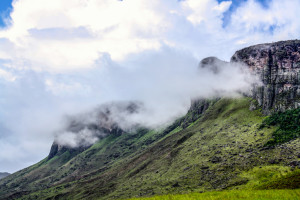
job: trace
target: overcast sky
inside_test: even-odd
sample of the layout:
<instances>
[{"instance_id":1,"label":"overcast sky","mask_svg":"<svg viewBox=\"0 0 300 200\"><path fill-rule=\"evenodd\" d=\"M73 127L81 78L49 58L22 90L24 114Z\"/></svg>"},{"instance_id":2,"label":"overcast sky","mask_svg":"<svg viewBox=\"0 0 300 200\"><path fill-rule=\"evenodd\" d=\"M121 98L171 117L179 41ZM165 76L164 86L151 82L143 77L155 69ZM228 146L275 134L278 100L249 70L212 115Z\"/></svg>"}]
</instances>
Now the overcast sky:
<instances>
[{"instance_id":1,"label":"overcast sky","mask_svg":"<svg viewBox=\"0 0 300 200\"><path fill-rule=\"evenodd\" d=\"M18 0L14 1L0 0L1 21L0 40L0 171L13 172L33 164L47 156L54 137L53 132L61 127L61 120L64 115L80 113L104 102L120 100L138 100L145 101L149 107L160 111L152 113L155 118L165 122L185 112L188 107L191 95L204 97L212 95L212 91L221 89L227 91L238 89L235 85L244 86L240 77L235 78L224 72L221 78L196 71L198 62L204 57L215 56L228 61L236 50L253 44L300 38L300 23L299 16L300 0L265 0L261 1L249 0L240 1L202 0L94 0ZM199 81L195 81L194 73L197 73Z\"/></svg>"}]
</instances>

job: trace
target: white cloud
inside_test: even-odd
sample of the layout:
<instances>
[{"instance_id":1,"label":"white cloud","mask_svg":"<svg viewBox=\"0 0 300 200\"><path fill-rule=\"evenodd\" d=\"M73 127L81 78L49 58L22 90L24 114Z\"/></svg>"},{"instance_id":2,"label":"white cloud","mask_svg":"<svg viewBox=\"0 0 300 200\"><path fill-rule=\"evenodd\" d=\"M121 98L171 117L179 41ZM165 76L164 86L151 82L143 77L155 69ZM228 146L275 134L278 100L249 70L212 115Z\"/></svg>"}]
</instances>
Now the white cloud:
<instances>
[{"instance_id":1,"label":"white cloud","mask_svg":"<svg viewBox=\"0 0 300 200\"><path fill-rule=\"evenodd\" d=\"M210 29L217 28L217 29L221 28L220 24L222 23L222 17L224 12L227 11L232 3L231 1L224 1L220 3L216 2L218 1L204 0L200 1L196 0L185 0L187 1L182 1L182 3L183 7L191 11L190 12L187 16L187 19L195 25L202 23L203 23Z\"/></svg>"},{"instance_id":2,"label":"white cloud","mask_svg":"<svg viewBox=\"0 0 300 200\"><path fill-rule=\"evenodd\" d=\"M157 50L166 44L179 49L184 49L189 51L198 58L211 54L221 54L222 58L227 58L237 49L234 45L225 53L215 47L233 43L245 45L260 42L291 38L295 38L299 35L300 29L297 20L297 9L300 4L299 0L285 1L271 0L267 9L256 1L250 0L242 5L232 15L232 19L227 28L223 28L223 14L231 7L232 1L223 1L219 3L215 0L188 0L180 1L170 0L166 1L128 0L124 1L110 0L75 0L71 1L63 0L42 0L38 1L30 0L19 0L14 2L14 9L11 15L11 25L8 29L0 31L0 38L10 41L9 46L13 51L7 52L8 44L3 45L4 41L0 42L3 46L0 50L0 58L11 59L15 62L14 66L38 70L59 71L66 71L83 68L90 68L103 53L108 53L114 61L124 61L131 53L138 53L148 50ZM271 28L273 33L268 32ZM205 45L206 49L200 48Z\"/></svg>"},{"instance_id":3,"label":"white cloud","mask_svg":"<svg viewBox=\"0 0 300 200\"><path fill-rule=\"evenodd\" d=\"M58 135L59 136L55 139L60 142L58 143L61 145L62 145L70 147L78 147L79 145L84 146L88 146L94 144L98 139L97 135L91 131L85 128L77 133L70 132L64 132Z\"/></svg>"},{"instance_id":4,"label":"white cloud","mask_svg":"<svg viewBox=\"0 0 300 200\"><path fill-rule=\"evenodd\" d=\"M14 1L14 10L11 15L12 21L12 26L6 30L0 33L0 37L8 38L15 46L15 52L10 57L15 60L28 60L34 63L34 68L41 68L44 70L50 70L52 69L62 71L66 69L70 69L86 67L90 67L102 52L108 52L113 59L123 59L126 55L149 49L155 49L160 48L159 37L169 26L167 20L163 19L164 13L157 11L156 7L160 6L159 1L140 1L136 0L126 1L103 1L91 0L87 1L77 0L71 1L61 0L54 0L50 1L44 0L37 1L31 0ZM64 34L63 32L70 34L70 32L78 37L71 37L61 40L59 35L55 34L55 31ZM78 33L83 30L87 33L82 38Z\"/></svg>"},{"instance_id":5,"label":"white cloud","mask_svg":"<svg viewBox=\"0 0 300 200\"><path fill-rule=\"evenodd\" d=\"M0 68L0 80L2 78L6 80L7 81L11 81L9 82L15 81L17 77L13 74L5 70Z\"/></svg>"},{"instance_id":6,"label":"white cloud","mask_svg":"<svg viewBox=\"0 0 300 200\"><path fill-rule=\"evenodd\" d=\"M253 0L249 0L236 10L236 12L232 14L232 20L230 24L227 29L233 35L242 39L238 40L244 44L253 44L263 42L270 42L280 40L295 39L299 38L300 34L300 24L298 20L296 20L298 16L298 9L300 6L300 1L298 0L285 1L275 0L269 2L267 7L262 6L261 4Z\"/></svg>"}]
</instances>

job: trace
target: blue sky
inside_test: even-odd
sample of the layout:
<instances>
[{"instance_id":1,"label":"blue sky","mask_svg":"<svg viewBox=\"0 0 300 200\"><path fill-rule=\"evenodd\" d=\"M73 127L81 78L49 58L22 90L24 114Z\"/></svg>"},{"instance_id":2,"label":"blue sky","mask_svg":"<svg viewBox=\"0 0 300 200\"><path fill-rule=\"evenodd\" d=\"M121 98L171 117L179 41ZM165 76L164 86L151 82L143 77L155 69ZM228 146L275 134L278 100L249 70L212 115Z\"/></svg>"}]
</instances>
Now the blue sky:
<instances>
[{"instance_id":1,"label":"blue sky","mask_svg":"<svg viewBox=\"0 0 300 200\"><path fill-rule=\"evenodd\" d=\"M248 1L246 0L231 0L232 2L232 3L228 11L224 13L223 22L223 26L226 26L230 21L230 17L233 12L242 4ZM262 6L267 8L268 6L268 2L269 4L270 0L257 0L255 1L259 2ZM224 1L229 1L227 0L218 0L219 4L220 3Z\"/></svg>"},{"instance_id":2,"label":"blue sky","mask_svg":"<svg viewBox=\"0 0 300 200\"><path fill-rule=\"evenodd\" d=\"M0 17L1 15L0 21L0 25L1 27L5 26L5 24L4 19L9 16L9 14L12 8L11 4L12 2L12 0L0 0L0 14L1 12Z\"/></svg>"}]
</instances>

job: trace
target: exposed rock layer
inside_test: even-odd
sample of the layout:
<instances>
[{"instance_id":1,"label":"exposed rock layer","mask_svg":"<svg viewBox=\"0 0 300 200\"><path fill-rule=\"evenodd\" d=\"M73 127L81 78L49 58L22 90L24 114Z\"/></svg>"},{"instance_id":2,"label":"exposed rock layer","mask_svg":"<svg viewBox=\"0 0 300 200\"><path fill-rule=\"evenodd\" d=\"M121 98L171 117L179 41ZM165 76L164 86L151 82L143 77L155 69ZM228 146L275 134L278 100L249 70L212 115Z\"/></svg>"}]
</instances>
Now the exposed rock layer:
<instances>
[{"instance_id":1,"label":"exposed rock layer","mask_svg":"<svg viewBox=\"0 0 300 200\"><path fill-rule=\"evenodd\" d=\"M300 88L299 83L300 73L299 75L300 67L300 40L291 40L287 41L283 41L267 44L261 44L242 49L236 52L231 58L231 62L241 62L247 64L253 73L259 77L263 84L261 85L258 84L254 85L251 96L257 100L259 106L261 106L265 114L278 111L283 111L287 109L298 108L300 105Z\"/></svg>"}]
</instances>

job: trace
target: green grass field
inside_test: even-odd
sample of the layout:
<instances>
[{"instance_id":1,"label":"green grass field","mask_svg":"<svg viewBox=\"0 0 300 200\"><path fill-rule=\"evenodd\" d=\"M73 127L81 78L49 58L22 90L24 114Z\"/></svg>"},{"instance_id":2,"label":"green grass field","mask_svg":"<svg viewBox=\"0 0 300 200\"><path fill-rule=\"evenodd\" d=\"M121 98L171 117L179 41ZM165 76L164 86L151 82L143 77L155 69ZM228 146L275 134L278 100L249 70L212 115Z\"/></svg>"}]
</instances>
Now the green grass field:
<instances>
[{"instance_id":1,"label":"green grass field","mask_svg":"<svg viewBox=\"0 0 300 200\"><path fill-rule=\"evenodd\" d=\"M159 196L144 198L133 198L129 200L242 200L295 200L299 200L300 198L300 189L295 189L297 190L237 190L217 192L196 193L177 195L167 195Z\"/></svg>"}]
</instances>

